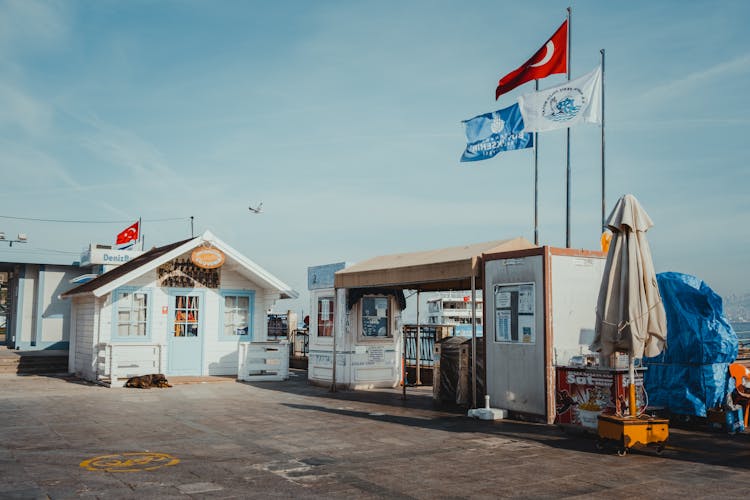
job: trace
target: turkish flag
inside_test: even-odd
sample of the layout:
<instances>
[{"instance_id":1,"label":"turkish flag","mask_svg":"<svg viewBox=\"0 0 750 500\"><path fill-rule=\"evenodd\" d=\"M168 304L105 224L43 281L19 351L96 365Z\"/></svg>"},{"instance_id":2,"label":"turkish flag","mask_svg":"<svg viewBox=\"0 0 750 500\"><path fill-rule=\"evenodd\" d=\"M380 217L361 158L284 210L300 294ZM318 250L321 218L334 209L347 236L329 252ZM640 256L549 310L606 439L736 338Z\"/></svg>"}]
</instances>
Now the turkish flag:
<instances>
[{"instance_id":1,"label":"turkish flag","mask_svg":"<svg viewBox=\"0 0 750 500\"><path fill-rule=\"evenodd\" d=\"M568 23L567 19L543 46L527 61L517 69L501 78L496 89L496 100L503 94L508 92L520 85L532 80L544 78L553 74L567 73L567 55Z\"/></svg>"},{"instance_id":2,"label":"turkish flag","mask_svg":"<svg viewBox=\"0 0 750 500\"><path fill-rule=\"evenodd\" d=\"M116 240L116 245L124 244L133 241L137 240L139 235L139 223L137 220L136 222L118 234Z\"/></svg>"}]
</instances>

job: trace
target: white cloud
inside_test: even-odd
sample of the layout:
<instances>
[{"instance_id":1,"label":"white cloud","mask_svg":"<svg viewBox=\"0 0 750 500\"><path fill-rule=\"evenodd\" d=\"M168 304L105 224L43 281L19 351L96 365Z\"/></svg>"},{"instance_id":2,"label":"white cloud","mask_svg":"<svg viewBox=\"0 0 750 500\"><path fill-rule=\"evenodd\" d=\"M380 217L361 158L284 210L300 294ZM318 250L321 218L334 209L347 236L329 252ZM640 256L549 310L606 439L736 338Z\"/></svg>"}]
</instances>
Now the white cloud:
<instances>
[{"instance_id":1,"label":"white cloud","mask_svg":"<svg viewBox=\"0 0 750 500\"><path fill-rule=\"evenodd\" d=\"M7 0L0 3L0 54L7 56L20 52L26 49L51 48L59 47L61 43L69 34L69 2L56 1L18 0Z\"/></svg>"},{"instance_id":2,"label":"white cloud","mask_svg":"<svg viewBox=\"0 0 750 500\"><path fill-rule=\"evenodd\" d=\"M657 101L669 98L674 99L694 91L697 87L706 85L720 79L733 77L739 75L750 73L750 53L747 53L733 59L689 74L685 76L662 85L651 88L639 96L639 99L644 100Z\"/></svg>"},{"instance_id":3,"label":"white cloud","mask_svg":"<svg viewBox=\"0 0 750 500\"><path fill-rule=\"evenodd\" d=\"M19 127L29 134L40 135L48 131L53 117L53 111L48 105L17 88L6 83L0 82L0 126L4 125L12 128Z\"/></svg>"}]
</instances>

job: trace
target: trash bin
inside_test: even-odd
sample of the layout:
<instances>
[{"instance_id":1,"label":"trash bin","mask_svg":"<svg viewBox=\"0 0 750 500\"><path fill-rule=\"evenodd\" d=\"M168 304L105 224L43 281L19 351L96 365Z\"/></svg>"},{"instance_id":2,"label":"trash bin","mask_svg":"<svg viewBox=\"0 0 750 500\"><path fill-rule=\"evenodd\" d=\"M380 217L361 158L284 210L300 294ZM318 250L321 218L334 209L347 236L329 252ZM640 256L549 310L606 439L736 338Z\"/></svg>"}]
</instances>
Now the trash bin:
<instances>
[{"instance_id":1,"label":"trash bin","mask_svg":"<svg viewBox=\"0 0 750 500\"><path fill-rule=\"evenodd\" d=\"M452 336L436 341L434 350L433 399L439 402L449 403L462 406L472 406L472 373L471 338ZM484 339L477 338L477 400L482 399L484 395L483 372L483 353Z\"/></svg>"}]
</instances>

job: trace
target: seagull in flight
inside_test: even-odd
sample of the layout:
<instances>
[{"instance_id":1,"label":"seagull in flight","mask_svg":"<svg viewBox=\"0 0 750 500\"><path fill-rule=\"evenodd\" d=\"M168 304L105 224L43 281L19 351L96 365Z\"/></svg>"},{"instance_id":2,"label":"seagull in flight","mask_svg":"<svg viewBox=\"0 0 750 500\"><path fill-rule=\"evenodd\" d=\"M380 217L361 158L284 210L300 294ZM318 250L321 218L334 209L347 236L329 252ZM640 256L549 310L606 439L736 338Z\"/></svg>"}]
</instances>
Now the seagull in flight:
<instances>
[{"instance_id":1,"label":"seagull in flight","mask_svg":"<svg viewBox=\"0 0 750 500\"><path fill-rule=\"evenodd\" d=\"M263 202L259 202L261 203L256 207L251 207L253 206L248 207L251 212L257 214L263 213L262 212L262 210Z\"/></svg>"}]
</instances>

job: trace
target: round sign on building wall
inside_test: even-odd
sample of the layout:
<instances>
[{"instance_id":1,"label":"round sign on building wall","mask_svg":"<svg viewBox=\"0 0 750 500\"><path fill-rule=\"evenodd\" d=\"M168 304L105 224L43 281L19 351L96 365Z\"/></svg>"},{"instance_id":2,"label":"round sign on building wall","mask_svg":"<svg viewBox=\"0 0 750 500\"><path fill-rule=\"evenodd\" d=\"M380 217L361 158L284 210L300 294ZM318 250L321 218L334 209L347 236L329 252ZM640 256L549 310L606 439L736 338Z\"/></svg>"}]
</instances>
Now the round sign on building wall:
<instances>
[{"instance_id":1,"label":"round sign on building wall","mask_svg":"<svg viewBox=\"0 0 750 500\"><path fill-rule=\"evenodd\" d=\"M219 249L212 247L200 247L195 249L194 249L191 255L191 259L192 263L201 268L208 269L213 269L221 267L225 261L225 255Z\"/></svg>"}]
</instances>

